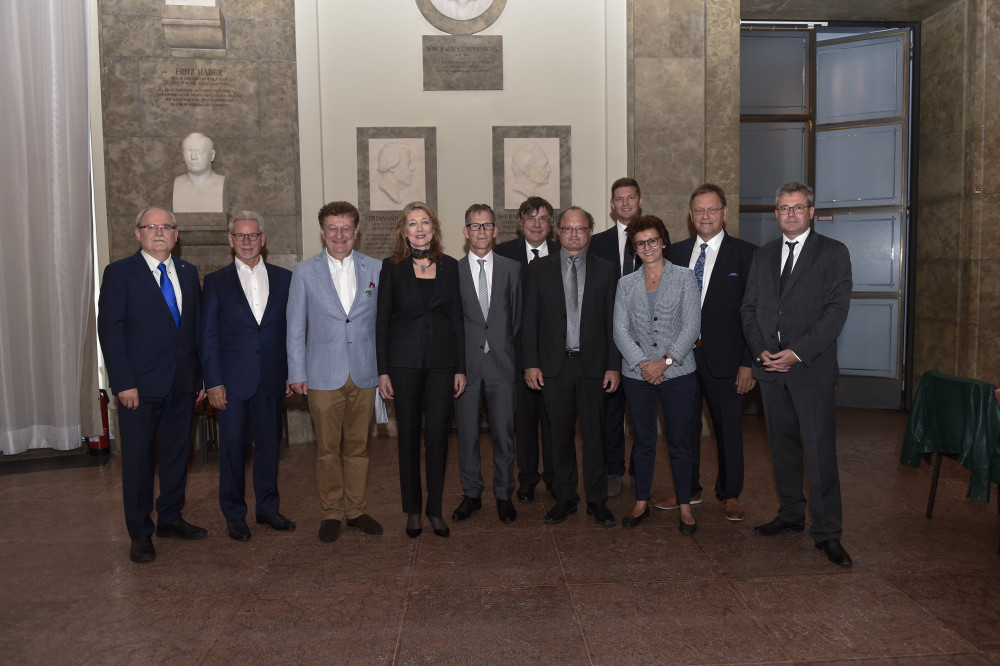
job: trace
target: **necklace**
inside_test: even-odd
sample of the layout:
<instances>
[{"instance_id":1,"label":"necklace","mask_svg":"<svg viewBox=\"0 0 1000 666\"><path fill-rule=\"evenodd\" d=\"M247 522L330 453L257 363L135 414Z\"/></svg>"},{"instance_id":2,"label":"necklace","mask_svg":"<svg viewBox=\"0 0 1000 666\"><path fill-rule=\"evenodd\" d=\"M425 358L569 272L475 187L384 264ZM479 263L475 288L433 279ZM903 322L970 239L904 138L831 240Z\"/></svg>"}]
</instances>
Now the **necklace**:
<instances>
[{"instance_id":1,"label":"necklace","mask_svg":"<svg viewBox=\"0 0 1000 666\"><path fill-rule=\"evenodd\" d=\"M418 264L416 258L413 263L420 269L421 274L425 274L427 270L431 267L432 263L430 260L426 266L424 265Z\"/></svg>"}]
</instances>

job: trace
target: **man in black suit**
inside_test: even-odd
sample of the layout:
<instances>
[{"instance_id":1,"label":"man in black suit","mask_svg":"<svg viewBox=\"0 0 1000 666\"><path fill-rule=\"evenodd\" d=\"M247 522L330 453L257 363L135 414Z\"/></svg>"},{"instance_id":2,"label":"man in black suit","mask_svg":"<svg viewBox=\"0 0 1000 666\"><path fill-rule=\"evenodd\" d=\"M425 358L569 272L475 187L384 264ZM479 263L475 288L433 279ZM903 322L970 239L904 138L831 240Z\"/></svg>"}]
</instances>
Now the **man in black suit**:
<instances>
[{"instance_id":1,"label":"man in black suit","mask_svg":"<svg viewBox=\"0 0 1000 666\"><path fill-rule=\"evenodd\" d=\"M156 442L159 434L159 495L156 501L157 518L156 533L159 538L204 539L207 530L187 523L180 514L185 502L186 475L194 404L204 396L196 339L200 291L197 268L171 255L178 238L177 224L171 211L151 206L137 215L134 235L142 248L132 256L109 264L104 272L99 299L98 333L113 392L117 397L122 461L122 485L126 522L131 541L130 558L137 563L152 562L156 556L151 537L155 527L150 517L153 506L154 478L157 462Z\"/></svg>"},{"instance_id":2,"label":"man in black suit","mask_svg":"<svg viewBox=\"0 0 1000 666\"><path fill-rule=\"evenodd\" d=\"M612 393L619 387L621 358L613 338L613 315L617 278L614 266L586 251L594 221L592 215L577 207L569 207L559 217L557 227L561 245L560 251L529 265L526 278L522 339L522 355L528 387L541 391L552 429L555 496L557 503L544 517L548 524L560 523L576 510L578 477L575 439L577 417L582 431L584 480L587 510L601 526L612 526L617 522L606 505L607 479L605 424L606 394Z\"/></svg>"},{"instance_id":3,"label":"man in black suit","mask_svg":"<svg viewBox=\"0 0 1000 666\"><path fill-rule=\"evenodd\" d=\"M637 261L630 245L627 241L627 227L632 220L641 215L642 196L638 183L632 178L624 177L617 180L611 185L611 215L616 221L615 226L593 236L589 250L594 255L612 263L616 267L618 277L631 273L642 263ZM610 395L607 404L606 429L608 460L608 497L615 497L620 493L625 472L625 427L626 399L624 390L618 390Z\"/></svg>"},{"instance_id":4,"label":"man in black suit","mask_svg":"<svg viewBox=\"0 0 1000 666\"><path fill-rule=\"evenodd\" d=\"M236 256L235 262L205 276L199 326L199 347L209 402L218 410L220 465L219 500L230 538L240 541L248 541L252 535L246 522L245 479L246 460L253 441L253 477L256 522L283 531L293 530L296 524L278 512L280 499L277 486L278 456L283 398L290 394L286 350L286 310L291 274L287 269L263 262L261 254L266 241L262 217L253 211L239 211L229 225L229 242Z\"/></svg>"},{"instance_id":5,"label":"man in black suit","mask_svg":"<svg viewBox=\"0 0 1000 666\"><path fill-rule=\"evenodd\" d=\"M699 475L702 423L701 418L703 397L708 405L718 450L718 472L715 488L716 497L721 501L725 517L731 521L743 521L745 512L737 500L743 488L744 472L742 427L743 398L756 384L751 372L751 357L743 335L740 309L756 245L728 235L724 228L728 212L724 190L715 184L705 183L694 190L689 200L690 220L697 235L669 246L668 258L673 264L694 270L701 292L701 335L695 347L697 386L691 424L692 478L691 495L700 499L702 490ZM675 497L656 503L658 509L676 509L678 505Z\"/></svg>"},{"instance_id":6,"label":"man in black suit","mask_svg":"<svg viewBox=\"0 0 1000 666\"><path fill-rule=\"evenodd\" d=\"M741 310L743 330L753 358L753 376L760 382L776 483L781 503L778 515L770 522L753 528L756 534L768 536L804 529L805 497L803 491L803 475L807 478L810 491L809 508L812 519L811 532L817 546L836 565L851 566L851 558L841 544L842 510L835 444L835 389L838 372L837 339L847 318L853 284L850 257L845 245L809 229L815 211L813 189L795 180L777 189L776 218L784 236L761 247L755 254Z\"/></svg>"},{"instance_id":7,"label":"man in black suit","mask_svg":"<svg viewBox=\"0 0 1000 666\"><path fill-rule=\"evenodd\" d=\"M535 488L541 479L550 493L553 487L552 442L549 421L544 410L541 392L530 388L523 380L524 367L520 357L520 331L515 349L518 376L515 381L515 406L516 460L519 469L517 499L524 504L535 500ZM518 209L518 230L520 237L499 244L494 250L497 255L518 261L521 265L523 275L532 261L558 252L559 244L550 239L553 209L550 203L543 198L535 196L525 200ZM539 475L539 443L541 443L542 471ZM539 442L539 427L541 431L541 442Z\"/></svg>"}]
</instances>

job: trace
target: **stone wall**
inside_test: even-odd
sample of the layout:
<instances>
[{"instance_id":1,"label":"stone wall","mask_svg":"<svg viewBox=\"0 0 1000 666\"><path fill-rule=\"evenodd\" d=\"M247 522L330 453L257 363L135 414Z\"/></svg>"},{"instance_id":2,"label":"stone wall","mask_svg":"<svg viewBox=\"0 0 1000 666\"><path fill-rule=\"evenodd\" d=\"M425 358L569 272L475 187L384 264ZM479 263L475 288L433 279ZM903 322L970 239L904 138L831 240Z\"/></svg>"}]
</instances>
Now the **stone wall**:
<instances>
[{"instance_id":1,"label":"stone wall","mask_svg":"<svg viewBox=\"0 0 1000 666\"><path fill-rule=\"evenodd\" d=\"M197 131L212 137L217 155L213 170L225 176L229 195L228 212L249 208L262 214L267 224L267 260L290 268L299 258L301 239L294 12L293 0L219 0L219 26L215 33L224 48L177 48L170 16L178 11L159 0L100 0L99 21L110 259L117 260L139 249L132 230L137 212L150 204L171 208L174 177L186 173L179 142L189 133ZM176 254L197 265L202 276L232 261L226 235L226 214L178 214L180 238ZM203 35L192 33L195 46Z\"/></svg>"}]
</instances>

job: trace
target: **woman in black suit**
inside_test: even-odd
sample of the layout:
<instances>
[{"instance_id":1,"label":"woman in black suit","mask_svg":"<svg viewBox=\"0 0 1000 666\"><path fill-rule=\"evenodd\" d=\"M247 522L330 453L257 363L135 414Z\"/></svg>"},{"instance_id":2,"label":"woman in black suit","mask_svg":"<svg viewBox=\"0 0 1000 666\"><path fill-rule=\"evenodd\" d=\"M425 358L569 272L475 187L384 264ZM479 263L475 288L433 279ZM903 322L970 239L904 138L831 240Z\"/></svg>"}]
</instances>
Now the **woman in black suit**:
<instances>
[{"instance_id":1,"label":"woman in black suit","mask_svg":"<svg viewBox=\"0 0 1000 666\"><path fill-rule=\"evenodd\" d=\"M397 223L392 255L384 260L380 275L376 324L376 348L380 393L385 400L394 399L398 428L399 468L403 510L408 514L406 532L413 539L422 532L422 491L420 475L420 429L423 416L427 491L426 512L436 535L446 537L451 533L442 516L442 496L447 446L453 402L465 389L464 325L459 286L457 261L442 252L440 223L430 207L419 201L405 207Z\"/></svg>"}]
</instances>

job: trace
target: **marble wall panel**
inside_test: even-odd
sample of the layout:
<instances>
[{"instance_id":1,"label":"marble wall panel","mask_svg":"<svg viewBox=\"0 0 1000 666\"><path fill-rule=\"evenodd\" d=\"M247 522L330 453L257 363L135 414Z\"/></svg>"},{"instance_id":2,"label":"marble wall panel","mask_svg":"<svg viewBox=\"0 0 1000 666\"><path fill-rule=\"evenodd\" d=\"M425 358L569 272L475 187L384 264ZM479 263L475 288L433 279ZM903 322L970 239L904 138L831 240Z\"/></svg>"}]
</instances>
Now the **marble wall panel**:
<instances>
[{"instance_id":1,"label":"marble wall panel","mask_svg":"<svg viewBox=\"0 0 1000 666\"><path fill-rule=\"evenodd\" d=\"M635 133L636 138L634 156L634 176L644 190L650 192L662 192L667 190L671 146L669 129L658 127L654 128L636 128Z\"/></svg>"},{"instance_id":2,"label":"marble wall panel","mask_svg":"<svg viewBox=\"0 0 1000 666\"><path fill-rule=\"evenodd\" d=\"M938 136L963 129L965 121L964 95L965 91L965 79L961 76L956 76L954 72L941 72L941 74L922 76L921 88L927 92L921 97L919 130L921 138Z\"/></svg>"},{"instance_id":3,"label":"marble wall panel","mask_svg":"<svg viewBox=\"0 0 1000 666\"><path fill-rule=\"evenodd\" d=\"M688 205L689 193L682 195L672 195L652 194L646 195L644 190L644 200L643 209L644 213L660 217L668 230L672 242L684 239L692 235L688 220Z\"/></svg>"},{"instance_id":4,"label":"marble wall panel","mask_svg":"<svg viewBox=\"0 0 1000 666\"><path fill-rule=\"evenodd\" d=\"M961 259L940 259L923 261L916 275L916 315L917 319L947 321L955 324L959 323L961 307L960 276L961 270Z\"/></svg>"},{"instance_id":5,"label":"marble wall panel","mask_svg":"<svg viewBox=\"0 0 1000 666\"><path fill-rule=\"evenodd\" d=\"M705 58L705 0L669 0L669 19L667 23L667 56L674 58Z\"/></svg>"},{"instance_id":6,"label":"marble wall panel","mask_svg":"<svg viewBox=\"0 0 1000 666\"><path fill-rule=\"evenodd\" d=\"M126 214L114 216L109 216L109 253L111 262L132 255L141 248L134 234L136 216L143 207L139 207L130 215Z\"/></svg>"},{"instance_id":7,"label":"marble wall panel","mask_svg":"<svg viewBox=\"0 0 1000 666\"><path fill-rule=\"evenodd\" d=\"M919 157L919 169L920 187L919 194L922 199L932 199L963 193L963 175L965 140L965 132L955 132L948 134L921 140L921 151Z\"/></svg>"},{"instance_id":8,"label":"marble wall panel","mask_svg":"<svg viewBox=\"0 0 1000 666\"><path fill-rule=\"evenodd\" d=\"M654 59L637 57L634 63L635 73L635 127L680 126L701 126L704 122L704 60L691 58Z\"/></svg>"},{"instance_id":9,"label":"marble wall panel","mask_svg":"<svg viewBox=\"0 0 1000 666\"><path fill-rule=\"evenodd\" d=\"M631 14L632 48L635 57L651 57L656 58L668 56L669 51L669 36L664 28L669 22L670 3L662 0L634 0Z\"/></svg>"},{"instance_id":10,"label":"marble wall panel","mask_svg":"<svg viewBox=\"0 0 1000 666\"><path fill-rule=\"evenodd\" d=\"M985 115L985 121L983 141L984 150L983 161L983 180L982 185L985 193L1000 194L1000 115L997 111L1000 107L1000 83L997 79L1000 75L1000 60L988 60L985 64L985 108L991 111Z\"/></svg>"},{"instance_id":11,"label":"marble wall panel","mask_svg":"<svg viewBox=\"0 0 1000 666\"><path fill-rule=\"evenodd\" d=\"M139 59L135 57L111 57L101 59L101 77L105 95L103 109L103 129L105 137L123 137L139 135L141 128L139 101Z\"/></svg>"},{"instance_id":12,"label":"marble wall panel","mask_svg":"<svg viewBox=\"0 0 1000 666\"><path fill-rule=\"evenodd\" d=\"M1000 331L1000 259L983 259L980 266L980 293L979 297L980 309L977 336L979 355L977 376L985 378L995 384L1000 384L1000 336L996 331Z\"/></svg>"},{"instance_id":13,"label":"marble wall panel","mask_svg":"<svg viewBox=\"0 0 1000 666\"><path fill-rule=\"evenodd\" d=\"M976 59L969 62L967 69L967 75L968 82L965 89L966 103L966 127L976 126L981 127L985 124L985 98L989 91L990 83L987 79L987 62L981 59ZM994 68L993 74L997 73Z\"/></svg>"},{"instance_id":14,"label":"marble wall panel","mask_svg":"<svg viewBox=\"0 0 1000 666\"><path fill-rule=\"evenodd\" d=\"M290 21L294 20L294 0L221 0L221 7L223 15L227 17L233 16L237 17L260 20L269 19Z\"/></svg>"},{"instance_id":15,"label":"marble wall panel","mask_svg":"<svg viewBox=\"0 0 1000 666\"><path fill-rule=\"evenodd\" d=\"M960 229L963 218L958 212L962 210L962 198L957 196L933 200L921 201L919 208L919 222L917 230L917 265L923 267L923 261L948 258L955 259L959 258L959 247Z\"/></svg>"},{"instance_id":16,"label":"marble wall panel","mask_svg":"<svg viewBox=\"0 0 1000 666\"><path fill-rule=\"evenodd\" d=\"M679 126L671 127L670 132L671 144L667 175L667 187L664 193L679 196L689 196L691 191L704 181L706 149L705 136L706 128L701 125L687 127Z\"/></svg>"},{"instance_id":17,"label":"marble wall panel","mask_svg":"<svg viewBox=\"0 0 1000 666\"><path fill-rule=\"evenodd\" d=\"M955 323L936 320L926 320L918 318L915 323L915 327L918 332L913 339L914 351L914 390L922 374L929 370L937 370L944 373L958 375L958 327Z\"/></svg>"},{"instance_id":18,"label":"marble wall panel","mask_svg":"<svg viewBox=\"0 0 1000 666\"><path fill-rule=\"evenodd\" d=\"M738 126L740 113L740 93L739 62L738 58L726 57L710 57L706 59L704 100L705 104L705 125L723 125Z\"/></svg>"},{"instance_id":19,"label":"marble wall panel","mask_svg":"<svg viewBox=\"0 0 1000 666\"><path fill-rule=\"evenodd\" d=\"M740 52L740 0L705 0L705 55L710 58L715 57L730 57L738 60Z\"/></svg>"},{"instance_id":20,"label":"marble wall panel","mask_svg":"<svg viewBox=\"0 0 1000 666\"><path fill-rule=\"evenodd\" d=\"M260 136L290 139L298 136L297 113L297 103L296 66L294 62L269 62L260 62L260 81L259 94L262 101L260 108Z\"/></svg>"},{"instance_id":21,"label":"marble wall panel","mask_svg":"<svg viewBox=\"0 0 1000 666\"><path fill-rule=\"evenodd\" d=\"M726 193L730 208L731 217L737 218L739 195L739 125L735 126L709 126L705 128L705 155L704 180L718 184Z\"/></svg>"},{"instance_id":22,"label":"marble wall panel","mask_svg":"<svg viewBox=\"0 0 1000 666\"><path fill-rule=\"evenodd\" d=\"M157 205L172 208L172 184L177 173L166 165L180 160L179 138L175 140L160 138L127 137L105 140L105 158L109 216L133 215L146 206Z\"/></svg>"},{"instance_id":23,"label":"marble wall panel","mask_svg":"<svg viewBox=\"0 0 1000 666\"><path fill-rule=\"evenodd\" d=\"M1000 259L1000 193L987 193L982 196L982 206L986 213L982 219L982 231L980 252L979 256L984 259Z\"/></svg>"},{"instance_id":24,"label":"marble wall panel","mask_svg":"<svg viewBox=\"0 0 1000 666\"><path fill-rule=\"evenodd\" d=\"M966 29L966 2L962 1L956 3L936 14L931 18L923 22L921 28L921 73L922 77L937 76L946 72L963 72L965 67Z\"/></svg>"},{"instance_id":25,"label":"marble wall panel","mask_svg":"<svg viewBox=\"0 0 1000 666\"><path fill-rule=\"evenodd\" d=\"M986 58L993 60L1000 59L1000 1L996 0L989 0L987 12L987 23L985 32L986 46Z\"/></svg>"},{"instance_id":26,"label":"marble wall panel","mask_svg":"<svg viewBox=\"0 0 1000 666\"><path fill-rule=\"evenodd\" d=\"M259 132L258 70L255 62L212 59L182 58L144 59L140 67L141 88L140 99L144 132L150 134L186 136L190 131L199 131L216 140L224 136L256 136Z\"/></svg>"},{"instance_id":27,"label":"marble wall panel","mask_svg":"<svg viewBox=\"0 0 1000 666\"><path fill-rule=\"evenodd\" d=\"M226 138L216 141L216 152L225 150L225 154L239 157L228 163L230 201L235 205L239 202L240 207L256 211L265 216L287 214L296 210L298 198L298 158L296 145L283 138Z\"/></svg>"},{"instance_id":28,"label":"marble wall panel","mask_svg":"<svg viewBox=\"0 0 1000 666\"><path fill-rule=\"evenodd\" d=\"M294 59L294 29L292 21L269 21L233 19L226 21L227 39L227 59L268 60L288 61Z\"/></svg>"},{"instance_id":29,"label":"marble wall panel","mask_svg":"<svg viewBox=\"0 0 1000 666\"><path fill-rule=\"evenodd\" d=\"M164 5L164 0L98 0L100 14L105 15L135 15L160 16L162 8Z\"/></svg>"},{"instance_id":30,"label":"marble wall panel","mask_svg":"<svg viewBox=\"0 0 1000 666\"><path fill-rule=\"evenodd\" d=\"M117 15L105 15L100 17L101 53L103 57L124 56L169 56L169 48L163 31L161 17L155 16Z\"/></svg>"}]
</instances>

